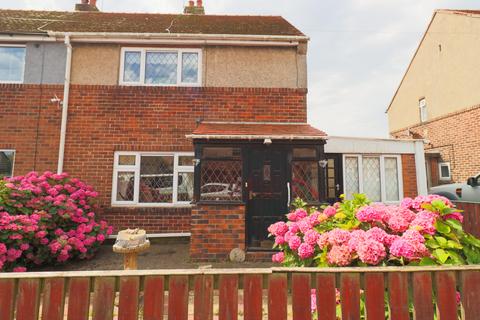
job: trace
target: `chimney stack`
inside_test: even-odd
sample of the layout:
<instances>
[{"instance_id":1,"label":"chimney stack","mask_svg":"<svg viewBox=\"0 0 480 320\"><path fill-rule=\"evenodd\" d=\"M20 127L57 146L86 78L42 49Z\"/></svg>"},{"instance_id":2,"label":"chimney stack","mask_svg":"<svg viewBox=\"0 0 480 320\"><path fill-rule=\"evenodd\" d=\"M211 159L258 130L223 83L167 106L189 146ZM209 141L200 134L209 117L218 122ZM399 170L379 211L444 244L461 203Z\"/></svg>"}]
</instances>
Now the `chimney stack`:
<instances>
[{"instance_id":1,"label":"chimney stack","mask_svg":"<svg viewBox=\"0 0 480 320\"><path fill-rule=\"evenodd\" d=\"M97 0L81 0L81 3L75 5L75 11L99 11L96 5Z\"/></svg>"},{"instance_id":2,"label":"chimney stack","mask_svg":"<svg viewBox=\"0 0 480 320\"><path fill-rule=\"evenodd\" d=\"M188 14L203 15L205 14L205 11L203 5L203 1L201 0L197 0L195 6L195 1L191 0L190 0L187 6L185 6L184 10L184 14Z\"/></svg>"}]
</instances>

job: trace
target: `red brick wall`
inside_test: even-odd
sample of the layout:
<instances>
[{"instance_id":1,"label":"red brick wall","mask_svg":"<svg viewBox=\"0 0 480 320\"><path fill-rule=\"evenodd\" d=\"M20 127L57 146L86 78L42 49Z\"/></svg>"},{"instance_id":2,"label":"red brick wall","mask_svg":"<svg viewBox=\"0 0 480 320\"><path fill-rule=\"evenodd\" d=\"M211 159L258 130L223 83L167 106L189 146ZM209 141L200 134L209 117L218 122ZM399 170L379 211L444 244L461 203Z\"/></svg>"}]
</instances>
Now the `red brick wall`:
<instances>
[{"instance_id":1,"label":"red brick wall","mask_svg":"<svg viewBox=\"0 0 480 320\"><path fill-rule=\"evenodd\" d=\"M438 150L441 155L440 162L450 162L453 182L465 182L467 178L476 174L480 171L480 131L480 105L479 105L437 118L420 125L409 128L410 134L429 140L430 144L425 145L425 150ZM393 137L405 137L408 129L392 132ZM431 172L438 171L438 168L431 168Z\"/></svg>"},{"instance_id":2,"label":"red brick wall","mask_svg":"<svg viewBox=\"0 0 480 320\"><path fill-rule=\"evenodd\" d=\"M196 128L196 120L229 121L306 122L306 89L212 88L146 87L114 86L90 86L72 85L71 90L65 154L64 170L94 186L100 194L99 205L106 210L104 214L117 228L144 224L149 232L189 232L189 215L186 209L138 209L110 208L114 151L192 151L192 142L184 137ZM61 111L57 104L49 102L56 95L61 98L63 93L63 86L53 85L22 85L0 84L0 124L2 131L0 138L0 148L16 149L15 174L20 175L32 170L43 171L47 170L56 171L58 152Z\"/></svg>"},{"instance_id":3,"label":"red brick wall","mask_svg":"<svg viewBox=\"0 0 480 320\"><path fill-rule=\"evenodd\" d=\"M235 248L239 248L245 250L245 205L201 205L199 204L192 209L190 255L192 259L199 261L224 260L228 259L230 251Z\"/></svg>"},{"instance_id":4,"label":"red brick wall","mask_svg":"<svg viewBox=\"0 0 480 320\"><path fill-rule=\"evenodd\" d=\"M402 154L401 159L402 163L402 167L403 187L404 197L409 197L413 198L418 195L417 184L416 173L415 158L415 154Z\"/></svg>"}]
</instances>

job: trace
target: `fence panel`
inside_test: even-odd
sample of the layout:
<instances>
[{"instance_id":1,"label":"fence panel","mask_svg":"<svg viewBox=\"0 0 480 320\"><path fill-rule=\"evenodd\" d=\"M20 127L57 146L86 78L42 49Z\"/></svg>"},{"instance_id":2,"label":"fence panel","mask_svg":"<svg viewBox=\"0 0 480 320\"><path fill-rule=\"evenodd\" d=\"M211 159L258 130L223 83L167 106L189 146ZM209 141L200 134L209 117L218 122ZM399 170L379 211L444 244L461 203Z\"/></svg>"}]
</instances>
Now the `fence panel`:
<instances>
[{"instance_id":1,"label":"fence panel","mask_svg":"<svg viewBox=\"0 0 480 320\"><path fill-rule=\"evenodd\" d=\"M365 318L371 320L412 318L426 320L437 318L444 320L469 320L478 319L480 300L480 265L454 267L383 267L361 268L296 268L176 270L77 272L0 274L0 319L35 320L41 312L42 319L60 320L65 318L65 309L67 319L79 319L106 320L117 319L173 320L212 320L217 317L221 320L240 319L259 320L268 315L268 319L333 320L340 318L345 320ZM312 315L312 310L316 309L317 315ZM316 296L312 294L312 289L316 289ZM389 309L384 303L388 300ZM114 308L116 302L119 309Z\"/></svg>"},{"instance_id":2,"label":"fence panel","mask_svg":"<svg viewBox=\"0 0 480 320\"><path fill-rule=\"evenodd\" d=\"M463 214L464 218L463 226L466 231L472 234L477 237L480 237L480 203L455 202L455 204L459 209L464 210Z\"/></svg>"}]
</instances>

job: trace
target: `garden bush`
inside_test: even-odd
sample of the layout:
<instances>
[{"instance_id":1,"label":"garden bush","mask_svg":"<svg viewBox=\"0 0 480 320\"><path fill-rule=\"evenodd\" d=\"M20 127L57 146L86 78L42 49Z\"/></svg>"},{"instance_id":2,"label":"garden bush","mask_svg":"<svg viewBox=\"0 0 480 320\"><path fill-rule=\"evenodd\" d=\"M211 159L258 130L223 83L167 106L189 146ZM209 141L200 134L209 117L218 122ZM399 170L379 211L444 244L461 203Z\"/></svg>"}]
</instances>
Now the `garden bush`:
<instances>
[{"instance_id":1,"label":"garden bush","mask_svg":"<svg viewBox=\"0 0 480 320\"><path fill-rule=\"evenodd\" d=\"M75 178L70 178L68 174L54 174L48 171L41 175L32 172L24 176L8 178L0 182L0 271L25 271L32 266L51 265L62 263L74 259L86 259L91 258L99 247L112 232L112 228L104 221L96 221L94 200L98 195L92 187Z\"/></svg>"},{"instance_id":2,"label":"garden bush","mask_svg":"<svg viewBox=\"0 0 480 320\"><path fill-rule=\"evenodd\" d=\"M281 263L286 266L319 267L366 266L439 265L480 264L480 240L465 232L462 227L463 215L448 199L437 195L421 196L414 199L406 198L398 205L386 205L370 202L365 195L358 194L351 200L345 200L319 210L313 207L307 207L306 203L299 199L294 202L296 209L287 215L287 222L277 222L268 228L270 235L275 237L275 247L281 250L272 257L273 262Z\"/></svg>"}]
</instances>

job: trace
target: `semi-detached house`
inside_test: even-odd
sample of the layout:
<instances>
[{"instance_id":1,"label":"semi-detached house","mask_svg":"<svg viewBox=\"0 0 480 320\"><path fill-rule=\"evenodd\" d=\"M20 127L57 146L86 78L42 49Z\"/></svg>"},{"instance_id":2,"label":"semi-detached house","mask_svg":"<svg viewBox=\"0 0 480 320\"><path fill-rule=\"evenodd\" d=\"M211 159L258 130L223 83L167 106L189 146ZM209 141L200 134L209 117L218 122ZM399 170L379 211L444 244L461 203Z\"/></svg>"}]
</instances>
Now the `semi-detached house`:
<instances>
[{"instance_id":1,"label":"semi-detached house","mask_svg":"<svg viewBox=\"0 0 480 320\"><path fill-rule=\"evenodd\" d=\"M397 202L403 197L425 192L423 142L415 141L331 137L307 124L307 45L309 38L283 18L276 16L235 16L205 15L201 1L190 1L183 14L142 14L97 12L94 1L82 1L73 12L0 10L0 123L3 133L0 137L0 175L20 175L30 171L64 171L93 185L99 193L99 213L118 229L129 227L143 227L152 235L191 236L191 257L204 260L225 258L234 247L254 252L272 248L265 229L269 224L283 218L294 198L300 197L312 204L335 200L343 193L350 197L357 192L365 192L372 200L390 203Z\"/></svg>"}]
</instances>

